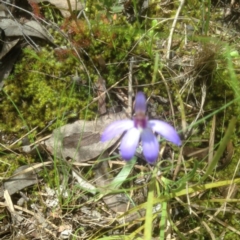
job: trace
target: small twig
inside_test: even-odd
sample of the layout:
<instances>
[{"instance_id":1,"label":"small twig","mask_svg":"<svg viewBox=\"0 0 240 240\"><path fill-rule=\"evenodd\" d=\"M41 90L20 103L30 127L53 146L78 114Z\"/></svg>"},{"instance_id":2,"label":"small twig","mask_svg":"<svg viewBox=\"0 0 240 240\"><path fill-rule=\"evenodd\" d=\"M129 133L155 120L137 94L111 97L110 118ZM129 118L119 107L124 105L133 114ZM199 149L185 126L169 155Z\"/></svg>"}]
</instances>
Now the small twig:
<instances>
[{"instance_id":1,"label":"small twig","mask_svg":"<svg viewBox=\"0 0 240 240\"><path fill-rule=\"evenodd\" d=\"M204 221L201 221L200 219L201 224L205 227L206 230L209 234L210 235L212 240L216 240L215 236L208 224Z\"/></svg>"},{"instance_id":2,"label":"small twig","mask_svg":"<svg viewBox=\"0 0 240 240\"><path fill-rule=\"evenodd\" d=\"M10 148L1 143L0 142L0 146L6 149L6 150L11 152L17 155L21 155L17 153Z\"/></svg>"},{"instance_id":3,"label":"small twig","mask_svg":"<svg viewBox=\"0 0 240 240\"><path fill-rule=\"evenodd\" d=\"M95 98L88 104L83 108L79 111L81 111L89 107L90 105L99 100L99 98L100 98L107 93L108 93L109 90L117 86L120 82L124 80L126 78L124 78L120 80L107 89L106 91L102 92L99 96Z\"/></svg>"},{"instance_id":4,"label":"small twig","mask_svg":"<svg viewBox=\"0 0 240 240\"><path fill-rule=\"evenodd\" d=\"M226 228L231 231L235 233L236 234L240 235L240 231L237 231L239 230L235 228L228 224L228 223L221 220L216 217L209 214L205 214L211 219L210 222L213 218L213 220L220 224L225 228Z\"/></svg>"},{"instance_id":5,"label":"small twig","mask_svg":"<svg viewBox=\"0 0 240 240\"><path fill-rule=\"evenodd\" d=\"M167 50L166 59L169 60L170 58L170 54L172 42L173 35L176 25L179 15L184 5L185 1L186 0L181 0L180 3L180 4L177 11L175 16L174 19L170 32L168 41Z\"/></svg>"},{"instance_id":6,"label":"small twig","mask_svg":"<svg viewBox=\"0 0 240 240\"><path fill-rule=\"evenodd\" d=\"M10 146L11 147L18 143L20 141L27 136L37 129L39 127L36 127L34 128L27 133L19 139L12 143Z\"/></svg>"},{"instance_id":7,"label":"small twig","mask_svg":"<svg viewBox=\"0 0 240 240\"><path fill-rule=\"evenodd\" d=\"M31 166L29 166L25 169L14 174L9 178L0 178L2 180L9 180L17 176L26 174L30 172L32 172L42 167L44 167L52 164L52 161L48 161L48 162L41 163L37 163Z\"/></svg>"},{"instance_id":8,"label":"small twig","mask_svg":"<svg viewBox=\"0 0 240 240\"><path fill-rule=\"evenodd\" d=\"M212 121L212 126L210 132L209 144L208 159L208 163L210 164L213 158L214 152L215 135L216 119L216 115L214 115Z\"/></svg>"},{"instance_id":9,"label":"small twig","mask_svg":"<svg viewBox=\"0 0 240 240\"><path fill-rule=\"evenodd\" d=\"M132 75L133 69L134 57L131 57L129 67L129 74L128 89L128 112L129 116L132 116L132 98L133 94L132 83Z\"/></svg>"},{"instance_id":10,"label":"small twig","mask_svg":"<svg viewBox=\"0 0 240 240\"><path fill-rule=\"evenodd\" d=\"M4 192L4 197L7 207L11 214L12 213L13 214L15 212L13 203L9 193L7 189L5 189Z\"/></svg>"}]
</instances>

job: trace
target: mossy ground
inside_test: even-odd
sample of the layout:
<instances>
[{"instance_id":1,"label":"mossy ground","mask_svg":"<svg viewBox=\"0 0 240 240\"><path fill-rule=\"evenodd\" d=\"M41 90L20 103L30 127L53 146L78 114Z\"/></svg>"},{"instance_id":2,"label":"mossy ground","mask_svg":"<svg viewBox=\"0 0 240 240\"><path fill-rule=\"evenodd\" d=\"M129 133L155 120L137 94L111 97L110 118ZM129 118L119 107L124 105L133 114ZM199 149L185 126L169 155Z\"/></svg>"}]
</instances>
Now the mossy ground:
<instances>
[{"instance_id":1,"label":"mossy ground","mask_svg":"<svg viewBox=\"0 0 240 240\"><path fill-rule=\"evenodd\" d=\"M22 54L11 75L6 79L1 94L0 111L2 138L9 140L3 143L13 142L35 127L37 128L30 137L30 141L48 134L55 128L65 124L71 119L95 119L97 110L97 103L88 105L97 94L94 83L101 77L106 80L106 88L110 87L118 81L124 79L118 85L126 94L127 90L129 67L129 61L132 56L135 60L133 84L135 90L142 90L149 96L159 96L168 99L168 88L173 100L173 108L175 112L175 124L180 130L183 112L189 125L194 120L199 110L205 89L204 106L199 123L194 126L193 134L186 141L186 145L195 148L203 148L207 146L211 130L211 118L205 118L216 111L215 143L217 144L223 137L228 124L233 116L237 117L238 123L232 140L234 152L230 162L224 169L217 171L211 176L215 181L228 180L232 178L239 160L239 136L240 106L237 101L220 111L226 104L237 98L236 92L239 88L238 73L239 57L229 58L229 51L237 50L237 42L230 43L222 36L214 35L215 19L219 15L218 11L210 17L209 1L187 1L181 14L183 18L178 21L172 45L173 58L172 65L165 61L166 45L172 21L178 6L178 1L161 8L157 2L150 5L147 19L135 15L136 21L130 23L122 13L112 12L110 2L104 1L106 5L96 4L89 0L87 7L87 18L76 19L75 17L64 19L60 17L54 18L55 10L51 13L51 7L45 8L45 13L48 18L57 22L60 30L51 30L55 35L55 43L59 47L43 44L39 52L29 46L24 48ZM36 159L26 155L15 157L2 148L0 172L4 173L4 177L11 175L18 166L33 163ZM206 222L209 217L202 212L197 217L188 215L188 208L181 205L175 209L182 211L180 215L189 218L179 229L182 233L186 233L199 226L199 217ZM168 104L162 104L156 101L156 116L172 122L173 118ZM202 170L207 164L204 159L191 158L191 162L186 162L187 169L193 168L192 162L199 161L197 174L190 180L197 183ZM207 193L202 206L210 206L217 209L220 204L206 202L208 199L223 198L219 190L215 189ZM239 230L238 216L230 212L217 217L223 221L227 218L227 223ZM185 24L192 25L194 31L193 35L187 37L187 43L184 43L186 35L182 34ZM203 226L200 231L191 236L195 239L206 239L209 233ZM215 236L224 231L224 226L211 223L209 225ZM239 235L228 229L225 234L225 239L235 239ZM54 185L56 173L56 169L50 172L50 185ZM110 92L111 100L116 103L115 94ZM157 53L160 57L157 64L157 72L155 66ZM231 209L237 208L239 203L232 204ZM179 111L181 100L184 104L184 108ZM201 204L193 197L190 202ZM44 129L46 131L40 136L36 135ZM185 176L183 171L179 174L180 178ZM234 68L225 68L231 63ZM239 199L238 191L234 198ZM76 202L69 200L70 205ZM161 13L161 20L157 18ZM138 9L136 4L134 11ZM74 77L78 77L77 83Z\"/></svg>"}]
</instances>

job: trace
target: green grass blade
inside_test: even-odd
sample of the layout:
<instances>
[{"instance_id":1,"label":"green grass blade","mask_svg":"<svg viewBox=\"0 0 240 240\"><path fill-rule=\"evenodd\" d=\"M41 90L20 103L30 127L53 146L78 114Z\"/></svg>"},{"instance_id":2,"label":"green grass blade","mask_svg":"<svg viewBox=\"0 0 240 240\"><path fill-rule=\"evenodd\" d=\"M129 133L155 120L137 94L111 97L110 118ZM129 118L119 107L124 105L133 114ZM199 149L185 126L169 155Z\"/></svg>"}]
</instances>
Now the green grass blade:
<instances>
[{"instance_id":1,"label":"green grass blade","mask_svg":"<svg viewBox=\"0 0 240 240\"><path fill-rule=\"evenodd\" d=\"M137 158L135 157L134 156L131 160L126 163L122 169L109 185L108 189L109 188L112 192L112 189L119 189L123 183L128 177L132 170L136 162Z\"/></svg>"},{"instance_id":2,"label":"green grass blade","mask_svg":"<svg viewBox=\"0 0 240 240\"><path fill-rule=\"evenodd\" d=\"M154 190L154 182L153 179L149 185L149 189L147 201L146 208L145 226L144 229L144 239L147 240L151 240L152 238L152 230L153 212L153 208Z\"/></svg>"},{"instance_id":3,"label":"green grass blade","mask_svg":"<svg viewBox=\"0 0 240 240\"><path fill-rule=\"evenodd\" d=\"M161 221L160 222L160 234L159 238L160 237L159 239L165 239L165 232L167 217L167 202L163 202L162 205Z\"/></svg>"}]
</instances>

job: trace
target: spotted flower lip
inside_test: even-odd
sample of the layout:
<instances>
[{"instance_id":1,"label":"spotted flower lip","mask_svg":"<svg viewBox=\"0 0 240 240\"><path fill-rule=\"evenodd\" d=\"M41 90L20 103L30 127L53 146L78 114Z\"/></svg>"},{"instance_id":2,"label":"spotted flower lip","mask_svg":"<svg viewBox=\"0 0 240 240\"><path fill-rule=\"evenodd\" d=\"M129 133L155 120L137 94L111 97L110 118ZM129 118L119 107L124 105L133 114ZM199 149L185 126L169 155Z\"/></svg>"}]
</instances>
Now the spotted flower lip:
<instances>
[{"instance_id":1,"label":"spotted flower lip","mask_svg":"<svg viewBox=\"0 0 240 240\"><path fill-rule=\"evenodd\" d=\"M135 115L133 116L133 120L128 119L116 121L109 125L104 131L101 136L101 141L107 141L112 139L126 132L123 137L121 141L120 148L120 153L123 159L130 160L134 155L137 147L141 141L143 149L143 154L148 163L152 164L156 162L159 152L159 144L156 137L154 133L156 133L160 135L167 140L179 146L181 145L181 141L179 136L175 129L169 124L163 121L157 120L148 120L146 115L146 111L147 107L146 100L144 93L138 92L135 99Z\"/></svg>"}]
</instances>

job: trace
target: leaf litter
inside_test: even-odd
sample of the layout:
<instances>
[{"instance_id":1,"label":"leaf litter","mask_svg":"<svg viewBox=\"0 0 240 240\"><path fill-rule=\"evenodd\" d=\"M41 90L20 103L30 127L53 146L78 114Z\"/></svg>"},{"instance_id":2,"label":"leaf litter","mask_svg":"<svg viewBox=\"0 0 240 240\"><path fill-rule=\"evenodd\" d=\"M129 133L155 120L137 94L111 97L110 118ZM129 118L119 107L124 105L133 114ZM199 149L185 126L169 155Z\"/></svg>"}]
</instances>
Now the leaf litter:
<instances>
[{"instance_id":1,"label":"leaf litter","mask_svg":"<svg viewBox=\"0 0 240 240\"><path fill-rule=\"evenodd\" d=\"M0 60L4 63L0 67L0 90L4 84L3 80L7 78L12 70L15 63L20 54L20 49L24 46L23 39L30 39L34 37L39 38L51 43L53 42L53 38L49 35L45 28L40 23L35 20L29 20L25 19L25 21L16 18L12 19L11 15L6 13L7 8L3 7L5 8L0 8L0 13L3 17L0 20L1 37L2 47L0 54Z\"/></svg>"},{"instance_id":2,"label":"leaf litter","mask_svg":"<svg viewBox=\"0 0 240 240\"><path fill-rule=\"evenodd\" d=\"M115 113L107 114L103 116L99 117L95 120L91 121L79 120L71 124L68 124L64 126L54 130L53 133L49 139L45 141L46 148L51 154L55 154L59 157L65 159L72 159L78 162L84 162L97 157L103 153L107 148L109 148L117 142L119 138L117 138L112 141L108 141L103 144L100 140L100 136L103 131L111 122L122 119L126 118L126 114L123 112Z\"/></svg>"},{"instance_id":3,"label":"leaf litter","mask_svg":"<svg viewBox=\"0 0 240 240\"><path fill-rule=\"evenodd\" d=\"M84 8L84 4L82 2L74 0L40 0L29 0L33 3L37 3L48 2L55 6L58 10L59 9L64 18L66 18L71 16L71 13L69 8L71 8L72 11L83 10Z\"/></svg>"},{"instance_id":4,"label":"leaf litter","mask_svg":"<svg viewBox=\"0 0 240 240\"><path fill-rule=\"evenodd\" d=\"M91 121L79 120L56 129L46 140L38 140L34 145L46 157L51 160L48 164L22 166L15 171L12 177L4 180L0 190L0 199L6 201L0 203L10 213L14 227L20 230L30 238L53 239L70 239L74 234L78 234L79 239L96 239L100 236L108 235L110 240L115 235L122 239L144 239L141 222L144 221L146 201L148 194L149 182L153 173L152 168L148 166L144 166L141 161L141 151L133 163L121 163L118 159L118 138L104 144L100 142L100 136L105 127L115 120L126 118L124 111L117 113L109 113L105 93L107 80L99 76L95 86L98 97L98 114L106 114ZM188 95L184 100L185 113L181 112L183 121L186 126L183 133L186 139L197 137L201 131L194 126L204 114L208 94L206 81L216 68L214 47L204 47L188 38L185 47L186 51L194 49L198 52L194 57L190 56L182 56L177 52L169 55L170 67L174 77L177 72L180 81L187 77L180 90L181 96ZM167 179L172 170L166 172L165 169L171 169L171 164L175 164L174 149L167 145L162 147L161 156L163 160L156 178L159 183L166 181L166 185L159 185L165 195L156 195L153 211L155 217L152 223L155 235L158 230L159 218L163 219L162 212L162 202L169 198L168 191L175 189L178 182L180 186L191 185L194 178L191 174L191 161L197 160L206 167L210 164L216 153L215 143L216 133L215 125L218 119L214 119L209 139L201 144L186 144L183 148L178 163L180 167L175 176L176 183L172 182ZM5 18L0 22L6 36L1 52L1 59L6 65L0 69L1 87L13 68L17 58L10 60L24 44L32 44L29 40L36 38L52 44L52 39L41 22L35 19L24 21L19 18L12 19L5 14L1 13ZM176 220L177 232L186 236L201 233L199 229L188 229L192 215L182 213L187 209L183 201L187 196L189 209L197 211L203 206L190 203L196 199L187 193L188 188L184 197L180 199L172 197L168 205L171 210L171 214L166 211L169 217ZM177 118L179 113L171 102L171 112L166 95L162 96L152 92L149 114L159 118ZM72 1L59 1L49 0L61 13L64 18L72 14L69 8L69 2L73 11L83 11L83 6L80 2ZM128 21L132 23L139 18L142 22L142 16L136 12L137 8L143 14L142 5L151 7L144 1L135 6L127 0L121 8L128 14ZM234 144L228 138L225 142L226 150L219 163L215 164L216 170L227 167L231 162L234 151ZM52 188L45 183L39 169L43 169L51 174L53 170L58 171L59 183L57 187L51 182ZM225 198L236 198L238 190L238 182L231 187L223 189L221 193ZM122 90L115 88L112 95L119 99L122 105L127 106L121 99L127 99L125 86ZM22 237L11 232L10 225L6 224L6 231L0 230L0 236L14 236L14 240ZM206 214L209 225L214 221L225 228L225 223L212 215ZM201 232L214 238L212 230L203 222ZM164 115L157 116L156 102L162 102ZM169 239L176 237L176 232L169 226L168 234ZM236 4L232 0L229 14L236 14ZM203 190L201 195L197 191L193 194L204 202L203 195L209 192ZM164 15L168 12L168 3L160 3ZM188 177L189 182L180 183L184 173ZM36 192L42 201L35 201L32 190ZM176 41L176 45L172 44L172 48L179 47L181 52L181 41ZM193 114L192 122L188 127L186 113L189 118ZM238 234L238 230L227 224L228 229ZM55 164L56 158L59 165L56 169L48 166ZM24 199L21 203L15 204L15 198ZM26 154L34 156L31 148ZM188 159L184 166L182 164L183 158ZM234 208L229 207L225 210L231 212ZM23 153L17 147L18 155ZM44 1L33 0L38 4ZM109 153L115 157L109 159ZM34 189L30 186L37 186L38 190ZM33 40L33 47L38 47ZM209 158L209 163L202 160ZM228 18L224 21L234 22ZM138 84L138 76L134 81ZM9 151L5 147L4 154ZM35 5L36 14L38 5ZM115 13L114 20L118 19ZM78 233L80 225L82 229Z\"/></svg>"}]
</instances>

